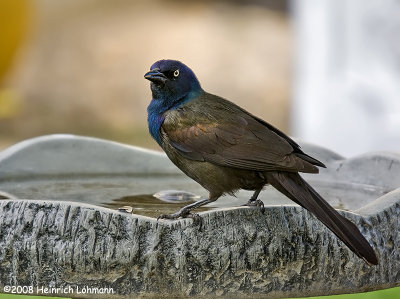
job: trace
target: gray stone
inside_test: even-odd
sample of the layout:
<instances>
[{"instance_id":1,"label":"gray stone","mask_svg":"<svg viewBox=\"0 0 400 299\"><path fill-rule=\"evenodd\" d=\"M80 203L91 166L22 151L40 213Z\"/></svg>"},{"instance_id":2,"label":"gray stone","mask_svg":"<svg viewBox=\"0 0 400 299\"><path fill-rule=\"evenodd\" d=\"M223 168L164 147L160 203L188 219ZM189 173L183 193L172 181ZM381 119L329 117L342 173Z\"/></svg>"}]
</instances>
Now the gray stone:
<instances>
[{"instance_id":1,"label":"gray stone","mask_svg":"<svg viewBox=\"0 0 400 299\"><path fill-rule=\"evenodd\" d=\"M165 159L165 154L159 152L90 137L86 137L64 134L55 134L26 140L11 147L5 150L0 153L0 165L2 176L7 177L20 177L34 175L46 175L51 176L97 174L126 174L149 173L154 174L158 173L167 174L179 173L179 170L167 159Z\"/></svg>"},{"instance_id":2,"label":"gray stone","mask_svg":"<svg viewBox=\"0 0 400 299\"><path fill-rule=\"evenodd\" d=\"M317 175L306 177L318 190L330 194L340 193L336 200L349 210L341 212L355 223L376 250L380 262L378 266L370 266L356 256L312 215L296 205L277 205L269 189L261 194L267 208L263 215L258 208L236 207L240 201L229 201L231 208L218 208L200 213L201 222L186 219L171 221L152 218L134 214L80 202L75 198L69 200L60 194L65 193L72 194L68 188L54 190L54 201L49 197L50 193L36 193L37 198L19 199L17 187L32 183L37 177L50 179L54 176L67 180L76 175L81 179L107 178L147 174L149 179L163 180L167 176L167 184L182 176L163 154L91 138L75 136L55 135L26 141L0 153L1 190L15 199L0 200L0 291L6 285L30 285L42 287L72 287L75 292L64 295L70 297L94 297L92 293L78 294L76 288L113 288L115 294L95 294L99 298L120 298L137 296L152 297L186 296L190 295L242 297L291 297L359 292L386 288L400 285L400 188L400 156L389 153L368 154L351 159L344 159L338 155L311 145L304 145L305 149L326 162L328 168ZM186 177L181 188L192 193L194 185L186 184ZM161 191L153 188L150 193Z\"/></svg>"}]
</instances>

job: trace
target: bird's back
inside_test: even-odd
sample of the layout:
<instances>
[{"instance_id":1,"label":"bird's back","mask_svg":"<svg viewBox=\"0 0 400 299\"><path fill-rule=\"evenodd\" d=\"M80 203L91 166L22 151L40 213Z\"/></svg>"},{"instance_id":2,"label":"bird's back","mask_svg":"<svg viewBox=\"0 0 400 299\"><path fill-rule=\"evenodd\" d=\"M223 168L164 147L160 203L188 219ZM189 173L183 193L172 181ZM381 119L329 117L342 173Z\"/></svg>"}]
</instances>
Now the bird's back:
<instances>
[{"instance_id":1,"label":"bird's back","mask_svg":"<svg viewBox=\"0 0 400 299\"><path fill-rule=\"evenodd\" d=\"M304 153L296 142L271 125L249 113L240 107L225 99L205 92L198 97L186 103L177 109L168 111L165 115L165 119L162 129L168 137L168 141L180 154L189 159L200 161L207 161L218 165L242 169L259 171L278 170L316 173L319 169L314 165L324 167L324 164Z\"/></svg>"}]
</instances>

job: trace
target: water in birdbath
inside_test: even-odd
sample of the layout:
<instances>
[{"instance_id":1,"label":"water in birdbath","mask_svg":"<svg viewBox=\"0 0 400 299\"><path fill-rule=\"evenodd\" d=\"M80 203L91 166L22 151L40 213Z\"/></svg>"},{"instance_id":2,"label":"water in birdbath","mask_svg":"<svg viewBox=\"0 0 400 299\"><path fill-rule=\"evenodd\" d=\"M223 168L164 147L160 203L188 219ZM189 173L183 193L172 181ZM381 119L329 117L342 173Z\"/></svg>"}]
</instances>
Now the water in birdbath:
<instances>
[{"instance_id":1,"label":"water in birdbath","mask_svg":"<svg viewBox=\"0 0 400 299\"><path fill-rule=\"evenodd\" d=\"M137 175L133 176L113 175L105 175L50 176L22 177L5 180L0 180L0 199L31 199L44 200L71 201L87 203L118 210L153 217L157 217L161 214L176 212L180 207L198 200L203 196L208 195L202 189L183 175L164 175L153 174L149 175ZM201 209L206 211L212 207Z\"/></svg>"},{"instance_id":2,"label":"water in birdbath","mask_svg":"<svg viewBox=\"0 0 400 299\"><path fill-rule=\"evenodd\" d=\"M48 177L22 177L0 181L0 199L12 198L82 202L118 210L122 212L138 214L156 218L161 214L169 214L178 211L181 207L206 197L208 193L201 186L183 175L164 175L152 174L148 175L123 176L119 175L72 176ZM389 191L382 187L350 183L314 181L314 186L334 207L343 209L352 210L356 209L375 199ZM199 212L219 208L240 206L247 202L253 192L241 190L234 196L226 196L219 199L215 202L197 210ZM259 197L267 205L293 204L292 202L271 187L266 187Z\"/></svg>"},{"instance_id":3,"label":"water in birdbath","mask_svg":"<svg viewBox=\"0 0 400 299\"><path fill-rule=\"evenodd\" d=\"M153 217L178 211L181 207L208 196L208 192L198 184L183 174L170 162L166 156L156 152L93 138L68 135L49 135L22 142L0 153L0 199L21 199L71 201L96 205L121 211ZM387 164L393 169L400 167L396 156L364 157L361 162L351 167L346 166L346 161L336 154L319 149L317 156L325 156L331 164L318 175L305 175L306 180L332 205L336 208L355 210L378 198L393 189L397 182L382 185L379 180L362 179L363 174L356 173L357 168L364 167L371 161L375 173L387 173ZM197 211L202 211L218 208L235 207L245 204L254 192L241 190L234 196L225 196ZM266 205L294 204L290 200L268 185L259 197ZM355 172L353 176L365 184L358 183L345 172ZM346 169L342 174L336 171Z\"/></svg>"},{"instance_id":4,"label":"water in birdbath","mask_svg":"<svg viewBox=\"0 0 400 299\"><path fill-rule=\"evenodd\" d=\"M113 200L112 202L104 203L103 206L116 209L122 212L138 214L153 217L157 217L162 214L171 214L176 212L183 206L193 202L201 198L201 196L182 190L165 190L152 195L146 194L130 196L126 196ZM212 207L204 207L197 210L198 212L212 209Z\"/></svg>"}]
</instances>

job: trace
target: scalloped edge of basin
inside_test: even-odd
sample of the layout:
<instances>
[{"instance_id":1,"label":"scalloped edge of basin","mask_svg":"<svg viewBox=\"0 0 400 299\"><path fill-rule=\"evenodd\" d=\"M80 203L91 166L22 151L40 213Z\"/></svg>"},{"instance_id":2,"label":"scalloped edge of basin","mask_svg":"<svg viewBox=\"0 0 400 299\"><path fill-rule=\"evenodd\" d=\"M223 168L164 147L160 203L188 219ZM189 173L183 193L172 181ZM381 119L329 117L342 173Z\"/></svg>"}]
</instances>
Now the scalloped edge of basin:
<instances>
[{"instance_id":1,"label":"scalloped edge of basin","mask_svg":"<svg viewBox=\"0 0 400 299\"><path fill-rule=\"evenodd\" d=\"M70 286L98 288L114 288L115 294L95 294L100 298L125 298L135 295L146 296L185 297L190 295L252 297L262 296L279 297L291 297L350 293L381 289L400 285L400 189L396 189L352 213L341 211L358 226L364 235L376 250L380 262L378 266L370 266L356 256L312 215L296 205L268 206L264 215L259 209L242 207L216 210L200 213L201 225L190 219L170 221L129 214L95 206L70 202L31 200L0 200L0 285L28 285L48 287L65 287ZM27 149L32 146L39 146L37 153L49 153L67 148L70 153L76 153L76 142L99 142L103 150L93 156L107 158L108 146L117 146L124 157L133 149L137 154L137 149L86 137L57 135L41 137L15 146L0 154L0 172L5 166L11 166L8 175L31 174L35 172L35 164ZM326 176L349 175L366 156L377 173L389 172L397 175L400 168L397 154L370 154L346 160L337 155L333 158L329 151L322 150L337 168L328 170ZM161 159L153 167L160 167L159 171L176 171L163 154L149 152L153 156ZM385 186L395 186L397 181L392 175L386 182L386 177L380 178ZM65 296L91 298L94 294L82 294L72 293ZM104 171L104 165L96 166L86 171ZM26 160L30 161L30 169L20 170ZM148 152L140 150L142 161ZM50 143L52 150L43 151ZM123 162L124 170L130 170ZM366 177L369 181L372 177L367 173ZM77 171L72 166L68 171ZM53 164L51 171L57 170Z\"/></svg>"}]
</instances>

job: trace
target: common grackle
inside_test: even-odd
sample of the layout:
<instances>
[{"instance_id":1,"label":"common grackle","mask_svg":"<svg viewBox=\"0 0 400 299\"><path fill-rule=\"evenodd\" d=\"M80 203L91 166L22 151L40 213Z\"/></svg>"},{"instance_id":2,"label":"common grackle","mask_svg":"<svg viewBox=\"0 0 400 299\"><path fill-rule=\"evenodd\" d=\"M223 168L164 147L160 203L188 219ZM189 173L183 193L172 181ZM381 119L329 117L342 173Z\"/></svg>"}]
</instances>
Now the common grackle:
<instances>
[{"instance_id":1,"label":"common grackle","mask_svg":"<svg viewBox=\"0 0 400 299\"><path fill-rule=\"evenodd\" d=\"M257 198L264 186L268 183L295 202L315 215L354 252L371 264L378 264L378 260L373 249L355 225L336 211L300 176L298 172L309 173L319 173L317 166L326 167L323 163L303 152L298 144L279 130L263 120L253 115L231 102L218 96L208 93L202 89L196 76L191 69L181 62L173 60L161 60L154 63L144 77L151 81L152 100L148 107L148 124L150 133L177 167L209 191L209 198L187 205L175 214L159 216L160 218L173 219L181 217L190 217L192 210L216 200L225 193L234 194L238 189L256 190L247 205L264 206Z\"/></svg>"}]
</instances>

